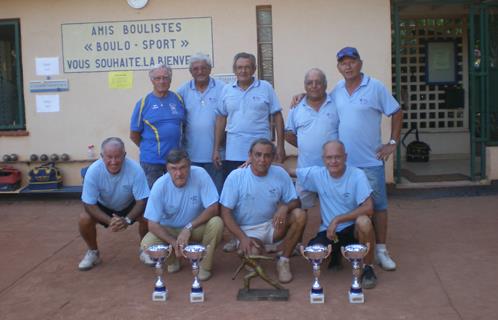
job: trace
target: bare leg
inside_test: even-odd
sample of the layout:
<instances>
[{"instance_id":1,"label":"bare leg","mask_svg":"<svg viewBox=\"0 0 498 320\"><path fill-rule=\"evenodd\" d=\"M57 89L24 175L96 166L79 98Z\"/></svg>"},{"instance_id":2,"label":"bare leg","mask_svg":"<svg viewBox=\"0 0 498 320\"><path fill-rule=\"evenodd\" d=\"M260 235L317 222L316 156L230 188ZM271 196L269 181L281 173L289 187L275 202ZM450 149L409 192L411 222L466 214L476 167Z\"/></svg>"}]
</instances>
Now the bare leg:
<instances>
[{"instance_id":1,"label":"bare leg","mask_svg":"<svg viewBox=\"0 0 498 320\"><path fill-rule=\"evenodd\" d=\"M288 221L288 227L282 244L283 248L283 252L282 256L286 257L290 257L296 245L302 238L307 218L306 214L304 210L299 208L295 208L297 209L292 210ZM274 240L280 240L278 238ZM277 237L280 235L276 235Z\"/></svg>"},{"instance_id":2,"label":"bare leg","mask_svg":"<svg viewBox=\"0 0 498 320\"><path fill-rule=\"evenodd\" d=\"M356 219L355 228L356 236L361 244L365 244L370 243L370 249L364 259L364 263L369 265L373 263L374 259L375 247L375 235L372 223L370 219L366 216L361 216Z\"/></svg>"},{"instance_id":3,"label":"bare leg","mask_svg":"<svg viewBox=\"0 0 498 320\"><path fill-rule=\"evenodd\" d=\"M373 217L374 221L375 233L377 241L377 243L381 244L385 244L386 243L387 233L387 225L388 219L387 214L387 210L381 210L383 211L378 211L374 212L374 216Z\"/></svg>"},{"instance_id":4,"label":"bare leg","mask_svg":"<svg viewBox=\"0 0 498 320\"><path fill-rule=\"evenodd\" d=\"M79 230L80 234L90 250L96 250L98 249L97 245L97 241L96 222L92 217L85 212L82 212L79 217Z\"/></svg>"}]
</instances>

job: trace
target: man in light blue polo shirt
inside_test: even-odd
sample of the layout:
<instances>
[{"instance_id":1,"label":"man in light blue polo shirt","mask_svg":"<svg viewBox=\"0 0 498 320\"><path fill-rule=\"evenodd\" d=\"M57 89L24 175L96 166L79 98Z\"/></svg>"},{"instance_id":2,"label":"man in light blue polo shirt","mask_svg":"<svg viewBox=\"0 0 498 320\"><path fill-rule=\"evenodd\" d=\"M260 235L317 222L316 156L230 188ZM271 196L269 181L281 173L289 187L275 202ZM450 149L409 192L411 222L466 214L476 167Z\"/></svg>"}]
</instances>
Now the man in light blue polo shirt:
<instances>
[{"instance_id":1,"label":"man in light blue polo shirt","mask_svg":"<svg viewBox=\"0 0 498 320\"><path fill-rule=\"evenodd\" d=\"M325 74L320 69L312 68L306 74L304 80L304 86L306 95L296 107L290 110L287 120L285 130L285 138L288 143L298 148L298 153L297 168L316 166L323 166L322 153L322 147L326 141L337 139L337 133L339 121L336 108L330 96L326 94L327 82ZM312 207L316 200L316 194L304 190L298 183L296 186L303 209L308 209Z\"/></svg>"},{"instance_id":2,"label":"man in light blue polo shirt","mask_svg":"<svg viewBox=\"0 0 498 320\"><path fill-rule=\"evenodd\" d=\"M283 283L290 282L292 278L289 259L297 243L301 239L306 222L306 216L304 212L299 206L295 189L287 172L281 167L272 165L276 150L272 142L267 139L262 138L254 141L250 147L249 152L250 166L234 170L228 177L225 183L220 200L222 217L228 229L239 240L239 249L246 255L260 254L265 245L274 244L281 241L277 246L277 251L283 251L277 262L278 280Z\"/></svg>"},{"instance_id":3,"label":"man in light blue polo shirt","mask_svg":"<svg viewBox=\"0 0 498 320\"><path fill-rule=\"evenodd\" d=\"M365 175L362 170L346 164L347 155L343 143L336 140L327 142L323 147L323 161L326 167L316 166L304 168L297 168L296 173L299 181L306 190L318 192L320 201L321 223L318 234L310 241L309 245L319 243L326 246L330 244L334 247L332 253L339 257L340 247L355 243L370 244L370 249L364 260L365 265L362 276L362 284L364 288L369 289L376 286L376 278L372 264L374 259L375 235L370 217L373 213L372 189Z\"/></svg>"},{"instance_id":4,"label":"man in light blue polo shirt","mask_svg":"<svg viewBox=\"0 0 498 320\"><path fill-rule=\"evenodd\" d=\"M131 117L130 126L130 138L140 149L140 163L145 172L149 186L150 188L157 178L164 174L165 169L166 157L170 150L180 146L181 138L182 126L185 119L185 110L180 96L169 90L172 79L172 69L164 64L153 68L149 72L149 76L153 86L153 91L140 99L136 104Z\"/></svg>"},{"instance_id":5,"label":"man in light blue polo shirt","mask_svg":"<svg viewBox=\"0 0 498 320\"><path fill-rule=\"evenodd\" d=\"M190 57L190 64L189 69L193 79L187 82L180 87L177 92L183 99L186 110L186 122L184 142L184 146L188 152L193 165L202 167L206 170L213 180L219 193L220 193L223 185L223 174L222 169L213 165L212 156L214 145L214 141L216 118L216 109L219 102L220 96L225 83L210 77L212 65L211 60L206 54L199 53Z\"/></svg>"},{"instance_id":6,"label":"man in light blue polo shirt","mask_svg":"<svg viewBox=\"0 0 498 320\"><path fill-rule=\"evenodd\" d=\"M273 115L277 138L277 148L276 161L281 163L285 160L284 137L284 127L280 104L271 84L266 81L255 79L254 74L256 70L256 60L254 55L243 52L235 55L233 65L233 70L237 78L235 82L223 88L217 111L218 113L215 136L215 145L213 151L213 164L223 167L225 178L232 171L247 160L247 153L252 142L259 138L271 139L270 115ZM222 164L219 149L222 142L226 130L226 159Z\"/></svg>"},{"instance_id":7,"label":"man in light blue polo shirt","mask_svg":"<svg viewBox=\"0 0 498 320\"><path fill-rule=\"evenodd\" d=\"M376 248L376 256L381 267L387 270L395 270L396 265L389 255L386 247L387 229L387 197L384 172L384 163L396 149L396 145L399 141L402 124L402 112L398 103L384 85L379 81L361 72L362 61L356 48L346 47L337 52L337 67L344 79L339 82L331 93L337 108L340 121L339 126L339 137L344 143L348 151L348 164L363 169L373 189L374 211L374 222L377 243ZM391 117L391 133L389 141L383 145L381 138L381 126L382 114Z\"/></svg>"},{"instance_id":8,"label":"man in light blue polo shirt","mask_svg":"<svg viewBox=\"0 0 498 320\"><path fill-rule=\"evenodd\" d=\"M101 158L90 165L84 177L82 196L81 198L85 209L79 216L79 232L89 248L78 268L83 271L91 269L101 261L97 245L97 235L96 224L99 223L112 232L117 232L125 230L137 220L139 224L139 234L141 239L147 232L147 224L143 218L146 200L149 195L149 189L145 175L138 163L126 157L125 147L121 139L114 137L105 139L101 146ZM154 262L142 251L139 258L146 264L151 264Z\"/></svg>"},{"instance_id":9,"label":"man in light blue polo shirt","mask_svg":"<svg viewBox=\"0 0 498 320\"><path fill-rule=\"evenodd\" d=\"M144 216L148 221L150 232L143 238L141 246L144 250L153 244L168 243L174 248L174 253L166 260L168 272L172 273L180 270L180 263L178 258L182 256L182 249L192 241L200 242L207 247L207 252L201 263L199 273L199 279L208 280L211 276L215 250L222 237L223 223L219 216L218 194L215 186L207 173L203 168L192 166L186 151L174 149L167 156L167 169L168 173L158 179L152 188L150 197L148 201Z\"/></svg>"}]
</instances>

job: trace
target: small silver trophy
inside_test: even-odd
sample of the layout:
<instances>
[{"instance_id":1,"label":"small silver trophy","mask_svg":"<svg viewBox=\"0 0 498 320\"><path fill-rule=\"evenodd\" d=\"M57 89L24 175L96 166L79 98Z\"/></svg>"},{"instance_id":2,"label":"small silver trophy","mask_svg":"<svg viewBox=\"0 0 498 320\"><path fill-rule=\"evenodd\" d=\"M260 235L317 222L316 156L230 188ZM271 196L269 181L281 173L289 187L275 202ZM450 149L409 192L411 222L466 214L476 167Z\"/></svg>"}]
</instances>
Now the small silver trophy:
<instances>
[{"instance_id":1,"label":"small silver trophy","mask_svg":"<svg viewBox=\"0 0 498 320\"><path fill-rule=\"evenodd\" d=\"M198 278L199 268L199 263L201 259L202 259L206 252L206 248L202 245L187 245L183 250L184 257L191 261L192 267L192 272L194 276L194 280L191 288L190 297L190 302L193 303L204 302L204 292Z\"/></svg>"},{"instance_id":2,"label":"small silver trophy","mask_svg":"<svg viewBox=\"0 0 498 320\"><path fill-rule=\"evenodd\" d=\"M164 271L163 266L165 261L171 253L171 246L163 244L155 244L157 245L152 245L147 248L146 252L155 262L155 268L157 279L155 283L154 290L152 296L152 301L167 301L168 291L166 287L162 278Z\"/></svg>"},{"instance_id":3,"label":"small silver trophy","mask_svg":"<svg viewBox=\"0 0 498 320\"><path fill-rule=\"evenodd\" d=\"M324 291L322 287L319 282L320 270L320 264L331 254L332 250L332 246L330 245L326 247L320 244L314 244L305 248L301 245L300 249L302 256L311 263L313 267L313 271L314 279L310 293L310 303L315 304L324 303L325 299Z\"/></svg>"},{"instance_id":4,"label":"small silver trophy","mask_svg":"<svg viewBox=\"0 0 498 320\"><path fill-rule=\"evenodd\" d=\"M345 247L341 247L341 251L343 256L352 263L352 268L353 278L352 285L349 291L349 303L355 304L364 303L364 296L361 285L360 280L363 259L367 254L370 247L368 242L367 245L359 244L355 244L349 245Z\"/></svg>"}]
</instances>

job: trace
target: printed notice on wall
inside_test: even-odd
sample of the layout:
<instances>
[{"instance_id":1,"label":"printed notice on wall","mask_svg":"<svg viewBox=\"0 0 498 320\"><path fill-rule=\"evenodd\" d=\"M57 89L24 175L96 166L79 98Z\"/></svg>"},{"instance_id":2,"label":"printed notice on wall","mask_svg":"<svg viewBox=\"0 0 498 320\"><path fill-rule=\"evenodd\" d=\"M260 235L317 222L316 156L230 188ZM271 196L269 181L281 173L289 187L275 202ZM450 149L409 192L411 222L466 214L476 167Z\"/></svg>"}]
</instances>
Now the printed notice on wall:
<instances>
[{"instance_id":1,"label":"printed notice on wall","mask_svg":"<svg viewBox=\"0 0 498 320\"><path fill-rule=\"evenodd\" d=\"M133 85L133 72L131 71L122 71L120 72L109 72L108 77L108 85L110 89L131 89Z\"/></svg>"},{"instance_id":2,"label":"printed notice on wall","mask_svg":"<svg viewBox=\"0 0 498 320\"><path fill-rule=\"evenodd\" d=\"M58 75L59 73L59 58L57 57L47 57L43 58L35 58L36 71L36 75L41 76L47 76Z\"/></svg>"},{"instance_id":3,"label":"printed notice on wall","mask_svg":"<svg viewBox=\"0 0 498 320\"><path fill-rule=\"evenodd\" d=\"M202 52L209 55L213 58L212 39L212 24L210 16L209 17L191 18L131 21L80 23L61 24L64 69L64 73L82 72L123 71L142 70L149 69L156 65L166 64L173 68L188 68L190 56L198 52Z\"/></svg>"},{"instance_id":4,"label":"printed notice on wall","mask_svg":"<svg viewBox=\"0 0 498 320\"><path fill-rule=\"evenodd\" d=\"M60 99L59 95L36 95L36 110L38 113L55 112L59 112L60 110Z\"/></svg>"}]
</instances>

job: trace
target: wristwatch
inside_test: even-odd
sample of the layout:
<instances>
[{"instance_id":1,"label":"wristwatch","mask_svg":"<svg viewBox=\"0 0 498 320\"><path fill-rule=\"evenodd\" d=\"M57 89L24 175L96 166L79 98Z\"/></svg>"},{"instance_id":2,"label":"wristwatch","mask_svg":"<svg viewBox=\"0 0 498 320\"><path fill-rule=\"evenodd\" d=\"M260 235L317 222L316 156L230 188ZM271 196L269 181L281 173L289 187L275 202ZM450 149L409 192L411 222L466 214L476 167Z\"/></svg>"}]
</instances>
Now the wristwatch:
<instances>
[{"instance_id":1,"label":"wristwatch","mask_svg":"<svg viewBox=\"0 0 498 320\"><path fill-rule=\"evenodd\" d=\"M193 227L191 222L190 222L184 226L184 229L186 229L190 231L192 230L192 226Z\"/></svg>"},{"instance_id":2,"label":"wristwatch","mask_svg":"<svg viewBox=\"0 0 498 320\"><path fill-rule=\"evenodd\" d=\"M125 218L124 216L124 219L127 224L127 225L131 225L135 222L133 220L126 216Z\"/></svg>"},{"instance_id":3,"label":"wristwatch","mask_svg":"<svg viewBox=\"0 0 498 320\"><path fill-rule=\"evenodd\" d=\"M391 138L388 142L389 145L396 145L397 144L396 140L392 139Z\"/></svg>"}]
</instances>

